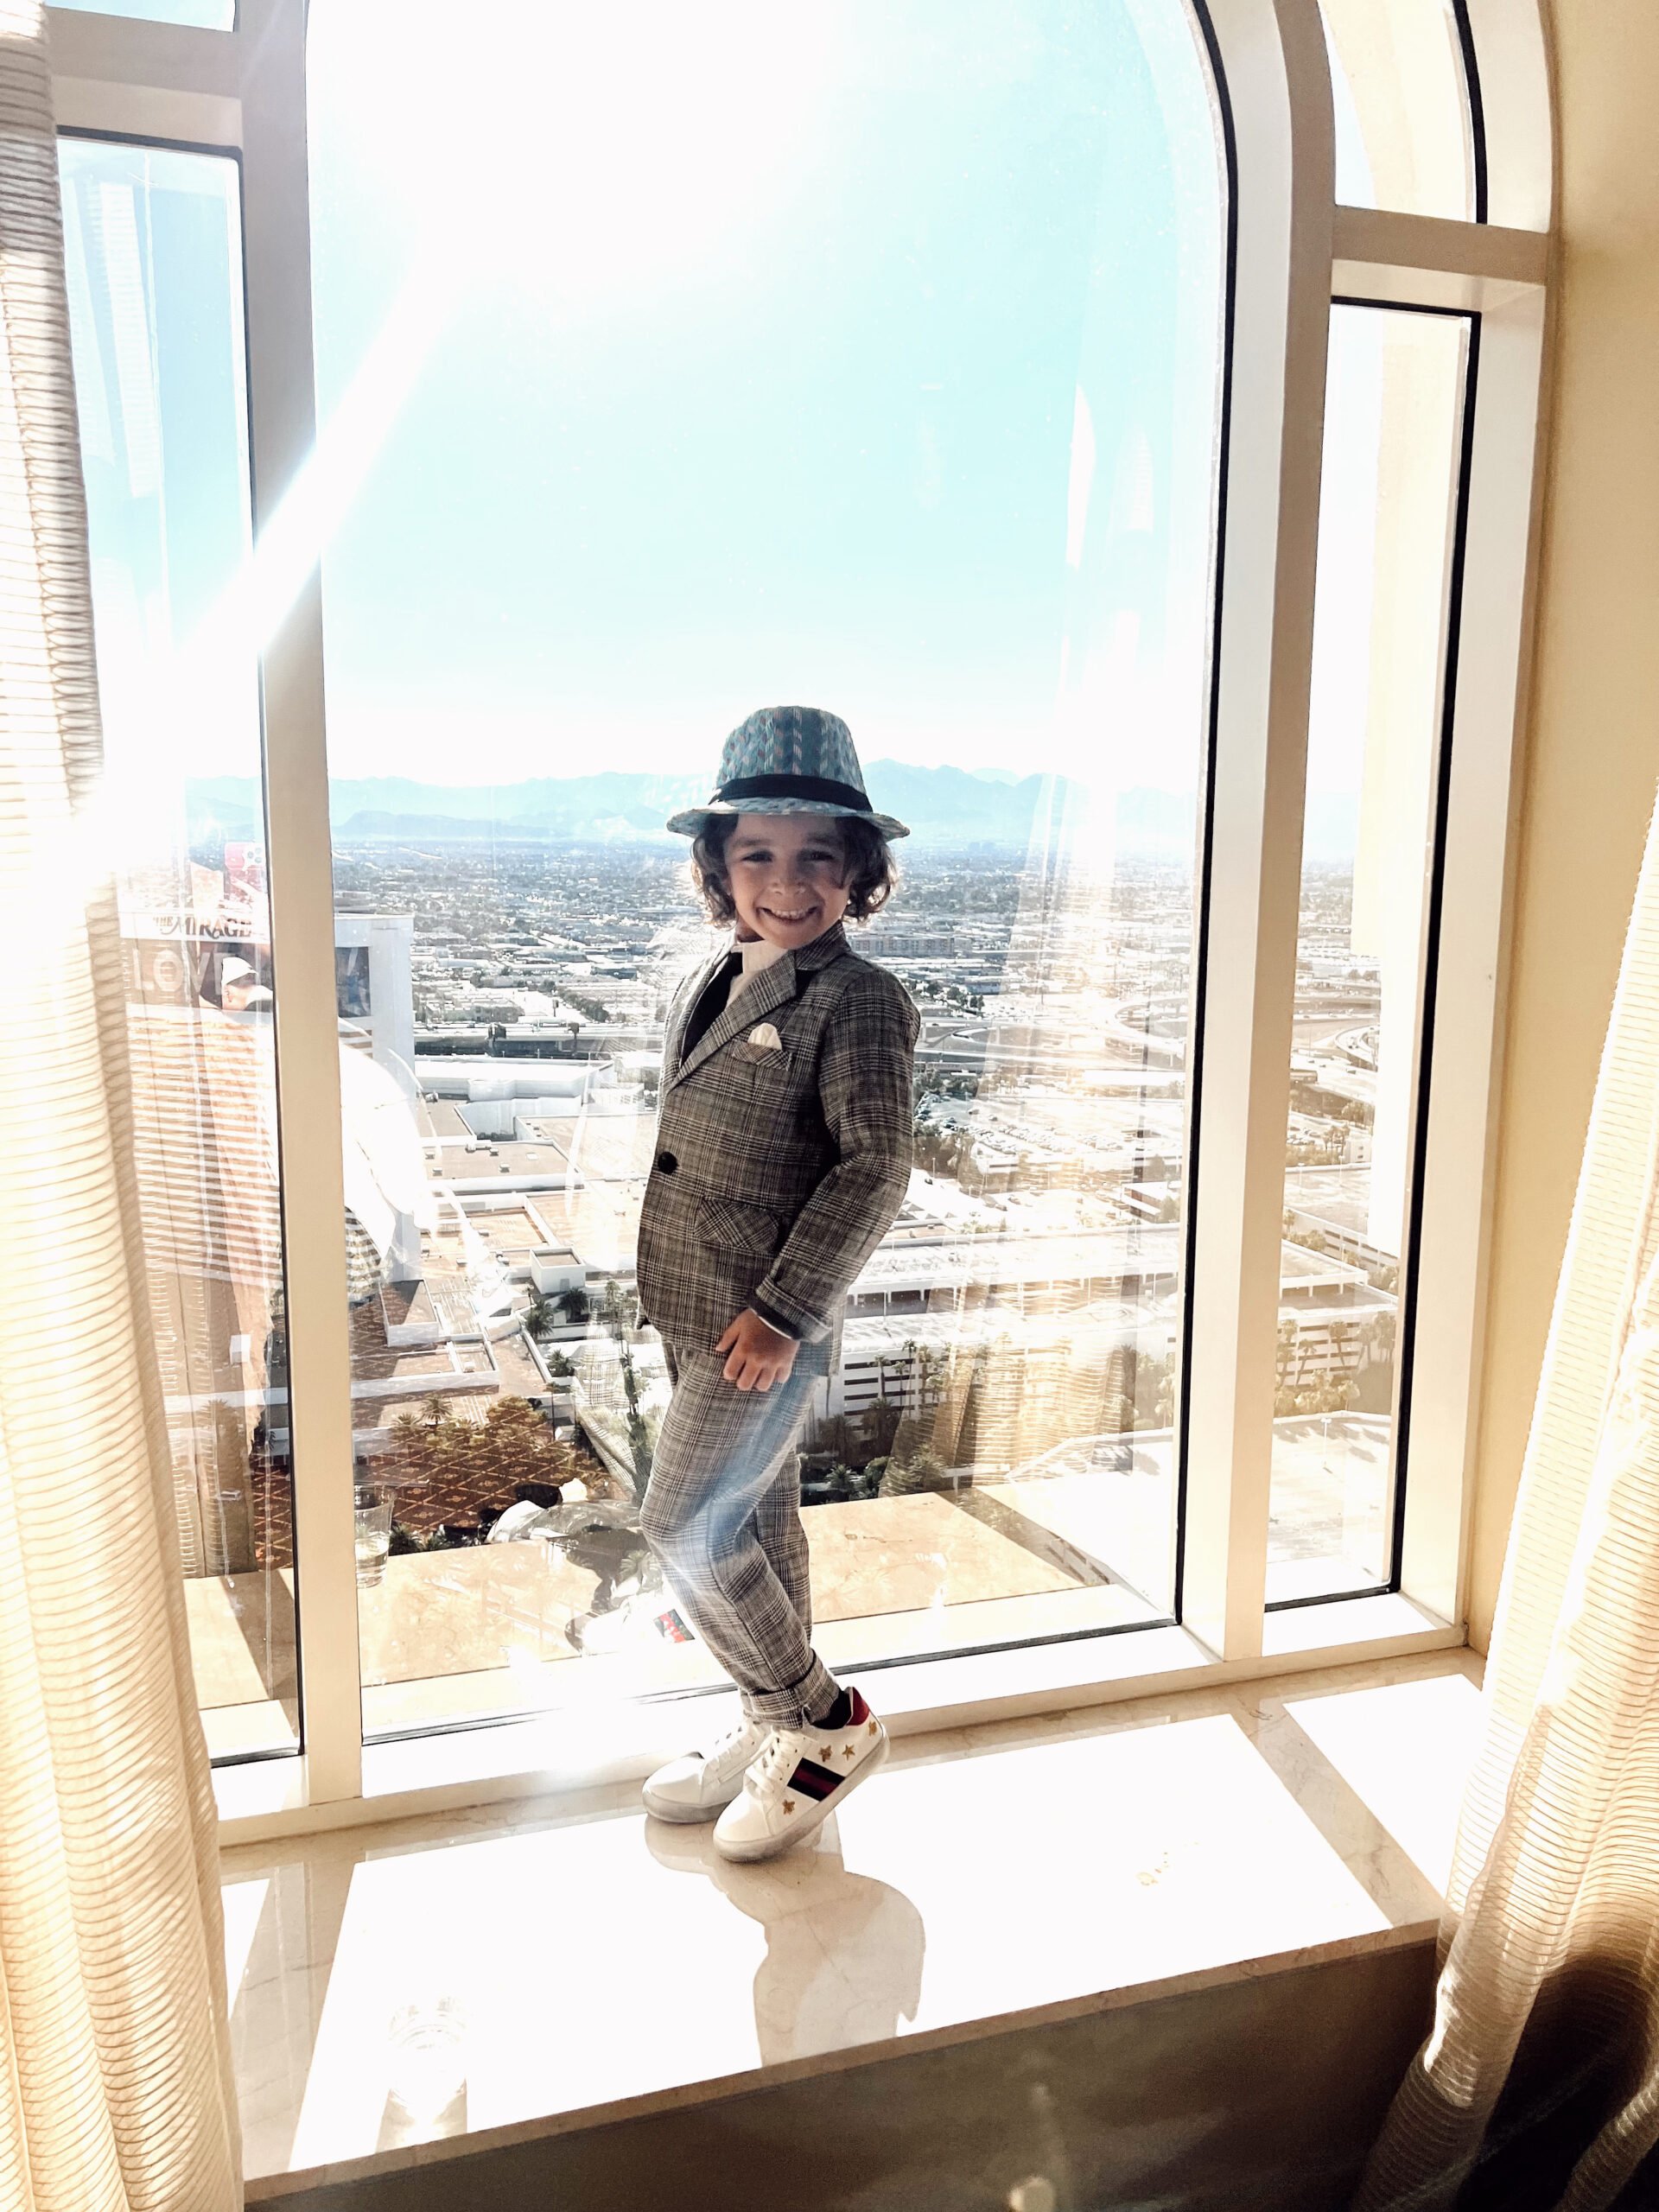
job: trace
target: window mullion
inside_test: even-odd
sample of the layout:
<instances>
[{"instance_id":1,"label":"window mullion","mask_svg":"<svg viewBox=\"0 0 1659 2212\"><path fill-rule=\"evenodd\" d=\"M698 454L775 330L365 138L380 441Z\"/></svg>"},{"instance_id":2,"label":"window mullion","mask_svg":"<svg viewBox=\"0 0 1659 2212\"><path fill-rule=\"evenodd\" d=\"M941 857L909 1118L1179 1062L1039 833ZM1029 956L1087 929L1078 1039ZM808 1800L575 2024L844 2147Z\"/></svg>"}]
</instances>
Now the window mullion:
<instances>
[{"instance_id":1,"label":"window mullion","mask_svg":"<svg viewBox=\"0 0 1659 2212\"><path fill-rule=\"evenodd\" d=\"M1338 205L1335 215L1333 291L1343 296L1405 307L1420 306L1451 310L1479 309L1513 296L1516 288L1541 285L1546 270L1549 241L1540 232Z\"/></svg>"},{"instance_id":2,"label":"window mullion","mask_svg":"<svg viewBox=\"0 0 1659 2212\"><path fill-rule=\"evenodd\" d=\"M1185 1624L1224 1659L1251 1658L1262 1649L1283 1194L1332 250L1332 127L1328 67L1315 0L1279 0L1273 10L1231 0L1211 10L1236 120L1237 245L1214 761L1209 801L1211 853L1192 1299L1184 1611Z\"/></svg>"},{"instance_id":3,"label":"window mullion","mask_svg":"<svg viewBox=\"0 0 1659 2212\"><path fill-rule=\"evenodd\" d=\"M1535 538L1535 449L1544 295L1536 289L1483 315L1469 467L1459 655L1446 804L1433 1083L1429 1096L1414 1327L1410 1469L1398 1571L1402 1592L1442 1619L1461 1620L1469 1484L1478 1417L1483 1293L1495 1156L1490 1140L1496 1093L1505 902L1510 865L1514 756L1519 721L1529 558Z\"/></svg>"},{"instance_id":4,"label":"window mullion","mask_svg":"<svg viewBox=\"0 0 1659 2212\"><path fill-rule=\"evenodd\" d=\"M235 45L226 35L48 8L48 14L52 58L54 117L60 130L168 142L200 148L233 149L241 143L240 104L235 92Z\"/></svg>"},{"instance_id":5,"label":"window mullion","mask_svg":"<svg viewBox=\"0 0 1659 2212\"><path fill-rule=\"evenodd\" d=\"M48 6L47 12L54 86L100 83L131 97L149 91L233 100L237 92L238 49L232 35L196 28Z\"/></svg>"},{"instance_id":6,"label":"window mullion","mask_svg":"<svg viewBox=\"0 0 1659 2212\"><path fill-rule=\"evenodd\" d=\"M248 604L263 640L268 824L287 1277L296 1560L300 1606L299 1660L308 1798L313 1803L359 1794L361 1763L353 1487L353 1418L344 1288L346 1271L332 874L324 720L320 548L306 544L293 504L315 442L315 408L312 349L302 0L243 0L238 45L243 56L245 253L256 535L255 582Z\"/></svg>"}]
</instances>

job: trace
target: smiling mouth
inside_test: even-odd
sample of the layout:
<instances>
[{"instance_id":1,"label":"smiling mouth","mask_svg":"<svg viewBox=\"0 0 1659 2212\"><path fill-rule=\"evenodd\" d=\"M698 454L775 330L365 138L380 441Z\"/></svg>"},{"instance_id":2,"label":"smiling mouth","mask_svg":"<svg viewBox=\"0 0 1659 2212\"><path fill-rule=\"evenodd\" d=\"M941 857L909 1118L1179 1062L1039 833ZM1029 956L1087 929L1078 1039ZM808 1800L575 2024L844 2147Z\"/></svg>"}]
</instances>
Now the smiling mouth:
<instances>
[{"instance_id":1,"label":"smiling mouth","mask_svg":"<svg viewBox=\"0 0 1659 2212\"><path fill-rule=\"evenodd\" d=\"M790 912L770 907L763 907L760 910L769 918L774 919L786 925L795 925L809 918L818 910L815 904L798 912Z\"/></svg>"}]
</instances>

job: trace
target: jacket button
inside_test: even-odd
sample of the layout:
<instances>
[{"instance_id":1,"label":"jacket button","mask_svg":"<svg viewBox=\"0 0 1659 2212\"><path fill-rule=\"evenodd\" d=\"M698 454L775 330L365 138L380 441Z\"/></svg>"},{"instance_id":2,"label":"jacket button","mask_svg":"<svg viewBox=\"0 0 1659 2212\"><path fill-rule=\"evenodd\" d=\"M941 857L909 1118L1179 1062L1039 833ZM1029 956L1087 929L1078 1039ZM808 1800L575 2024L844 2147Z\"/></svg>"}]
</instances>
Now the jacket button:
<instances>
[{"instance_id":1,"label":"jacket button","mask_svg":"<svg viewBox=\"0 0 1659 2212\"><path fill-rule=\"evenodd\" d=\"M676 1172L678 1164L677 1157L671 1151L664 1150L658 1153L656 1163L658 1168L663 1174L671 1174Z\"/></svg>"}]
</instances>

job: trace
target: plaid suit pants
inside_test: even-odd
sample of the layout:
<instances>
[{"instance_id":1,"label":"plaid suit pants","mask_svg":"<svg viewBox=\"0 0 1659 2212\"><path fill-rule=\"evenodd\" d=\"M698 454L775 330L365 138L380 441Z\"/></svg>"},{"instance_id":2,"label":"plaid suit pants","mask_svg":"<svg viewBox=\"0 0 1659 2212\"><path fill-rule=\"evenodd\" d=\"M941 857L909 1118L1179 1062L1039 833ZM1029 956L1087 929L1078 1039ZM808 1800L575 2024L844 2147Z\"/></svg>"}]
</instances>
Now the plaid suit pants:
<instances>
[{"instance_id":1,"label":"plaid suit pants","mask_svg":"<svg viewBox=\"0 0 1659 2212\"><path fill-rule=\"evenodd\" d=\"M834 1702L839 1686L812 1650L808 1545L800 1518L798 1459L794 1448L818 1374L817 1363L800 1357L790 1375L766 1392L742 1392L723 1378L724 1356L705 1350L665 1345L673 1394L660 1430L640 1523L693 1626L735 1682L751 1719L786 1728L804 1728Z\"/></svg>"}]
</instances>

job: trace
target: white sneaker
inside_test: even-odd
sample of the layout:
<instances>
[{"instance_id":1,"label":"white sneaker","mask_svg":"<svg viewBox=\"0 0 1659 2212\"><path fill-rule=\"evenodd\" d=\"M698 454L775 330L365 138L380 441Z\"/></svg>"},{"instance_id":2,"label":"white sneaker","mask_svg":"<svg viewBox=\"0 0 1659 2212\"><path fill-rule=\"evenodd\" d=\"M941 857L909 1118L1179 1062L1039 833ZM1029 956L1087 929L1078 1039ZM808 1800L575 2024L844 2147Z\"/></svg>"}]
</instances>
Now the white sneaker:
<instances>
[{"instance_id":1,"label":"white sneaker","mask_svg":"<svg viewBox=\"0 0 1659 2212\"><path fill-rule=\"evenodd\" d=\"M810 1837L853 1789L883 1763L889 1745L886 1730L856 1689L850 1691L853 1719L846 1728L774 1732L744 1778L742 1788L721 1815L714 1834L715 1847L728 1860L750 1862L769 1858Z\"/></svg>"},{"instance_id":2,"label":"white sneaker","mask_svg":"<svg viewBox=\"0 0 1659 2212\"><path fill-rule=\"evenodd\" d=\"M644 1784L643 1796L647 1810L659 1820L680 1824L711 1821L739 1795L747 1769L760 1753L772 1732L766 1724L745 1718L716 1741L708 1754L690 1752L659 1767Z\"/></svg>"}]
</instances>

